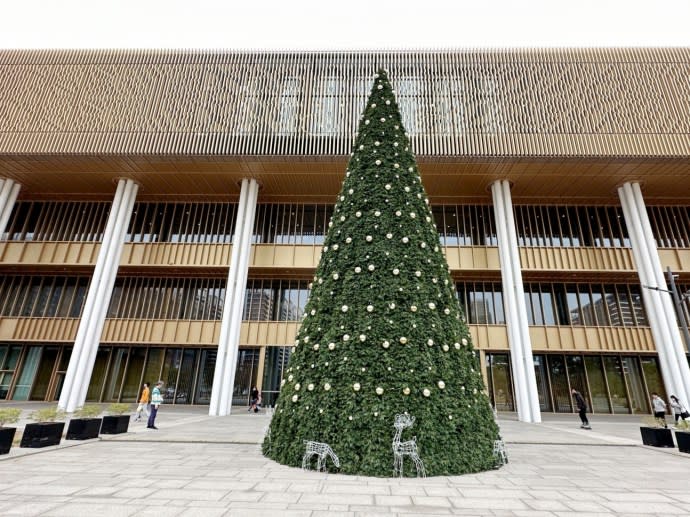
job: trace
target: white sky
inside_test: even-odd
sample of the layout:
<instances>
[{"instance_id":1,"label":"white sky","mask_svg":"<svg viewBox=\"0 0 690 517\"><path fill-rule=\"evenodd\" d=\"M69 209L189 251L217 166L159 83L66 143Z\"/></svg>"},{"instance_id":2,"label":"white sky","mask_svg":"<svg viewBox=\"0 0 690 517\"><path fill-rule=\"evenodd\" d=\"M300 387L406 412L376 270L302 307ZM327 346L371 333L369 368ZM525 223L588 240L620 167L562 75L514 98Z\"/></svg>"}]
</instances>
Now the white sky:
<instances>
[{"instance_id":1,"label":"white sky","mask_svg":"<svg viewBox=\"0 0 690 517\"><path fill-rule=\"evenodd\" d=\"M0 7L0 48L216 48L239 49L384 49L485 47L636 46L690 46L690 0L457 0L453 1L431 0L283 0L118 0L5 0Z\"/></svg>"}]
</instances>

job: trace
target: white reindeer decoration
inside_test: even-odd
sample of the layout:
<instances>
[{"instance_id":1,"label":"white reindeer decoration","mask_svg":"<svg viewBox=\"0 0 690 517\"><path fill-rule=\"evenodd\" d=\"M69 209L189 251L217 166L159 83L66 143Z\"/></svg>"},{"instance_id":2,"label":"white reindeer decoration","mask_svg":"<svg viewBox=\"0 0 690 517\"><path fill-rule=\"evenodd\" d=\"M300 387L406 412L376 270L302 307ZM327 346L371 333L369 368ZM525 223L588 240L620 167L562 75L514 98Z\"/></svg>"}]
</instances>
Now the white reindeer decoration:
<instances>
[{"instance_id":1,"label":"white reindeer decoration","mask_svg":"<svg viewBox=\"0 0 690 517\"><path fill-rule=\"evenodd\" d=\"M392 446L394 457L394 475L403 476L403 459L405 455L410 456L416 467L417 477L426 477L423 461L419 458L416 442L416 436L411 440L403 442L400 441L403 430L413 426L415 418L407 414L398 414L395 418L394 426L396 430L393 440Z\"/></svg>"},{"instance_id":2,"label":"white reindeer decoration","mask_svg":"<svg viewBox=\"0 0 690 517\"><path fill-rule=\"evenodd\" d=\"M328 444L314 441L306 441L305 439L306 448L302 463L302 468L305 470L309 470L311 457L317 454L317 471L321 471L326 472L326 456L330 457L335 467L340 467L339 459L337 456Z\"/></svg>"}]
</instances>

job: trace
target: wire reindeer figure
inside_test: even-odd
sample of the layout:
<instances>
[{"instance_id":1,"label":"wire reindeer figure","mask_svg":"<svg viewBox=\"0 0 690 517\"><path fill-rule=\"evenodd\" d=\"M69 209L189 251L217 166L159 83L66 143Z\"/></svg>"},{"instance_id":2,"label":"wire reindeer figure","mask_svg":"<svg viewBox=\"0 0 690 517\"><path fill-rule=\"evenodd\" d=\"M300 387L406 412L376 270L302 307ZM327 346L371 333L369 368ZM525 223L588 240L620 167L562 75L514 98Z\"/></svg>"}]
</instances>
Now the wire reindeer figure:
<instances>
[{"instance_id":1,"label":"wire reindeer figure","mask_svg":"<svg viewBox=\"0 0 690 517\"><path fill-rule=\"evenodd\" d=\"M328 444L314 441L305 441L306 448L301 467L305 470L309 470L311 457L315 455L317 456L317 471L327 472L326 464L327 462L327 457L330 457L335 467L340 467L339 458Z\"/></svg>"},{"instance_id":2,"label":"wire reindeer figure","mask_svg":"<svg viewBox=\"0 0 690 517\"><path fill-rule=\"evenodd\" d=\"M416 442L416 436L411 440L403 442L400 441L403 430L413 426L415 418L407 414L398 414L395 418L394 426L396 430L392 444L392 448L394 456L394 474L403 477L403 462L404 456L409 456L414 463L418 477L426 477L424 465L418 454L418 450Z\"/></svg>"}]
</instances>

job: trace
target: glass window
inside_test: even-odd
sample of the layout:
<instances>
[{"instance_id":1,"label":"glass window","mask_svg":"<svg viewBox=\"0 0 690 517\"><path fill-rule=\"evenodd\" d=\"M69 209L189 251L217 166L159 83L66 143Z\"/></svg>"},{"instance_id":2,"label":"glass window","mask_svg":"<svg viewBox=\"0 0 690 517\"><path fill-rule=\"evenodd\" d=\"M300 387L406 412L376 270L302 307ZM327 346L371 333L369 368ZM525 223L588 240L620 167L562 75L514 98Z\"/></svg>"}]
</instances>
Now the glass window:
<instances>
[{"instance_id":1,"label":"glass window","mask_svg":"<svg viewBox=\"0 0 690 517\"><path fill-rule=\"evenodd\" d=\"M602 362L601 356L585 356L585 360L586 372L589 383L589 391L592 411L599 413L609 413L611 410L609 403L608 389L607 389Z\"/></svg>"},{"instance_id":2,"label":"glass window","mask_svg":"<svg viewBox=\"0 0 690 517\"><path fill-rule=\"evenodd\" d=\"M622 367L619 356L603 356L604 363L611 401L612 409L614 414L626 413L630 413L630 407L627 395Z\"/></svg>"},{"instance_id":3,"label":"glass window","mask_svg":"<svg viewBox=\"0 0 690 517\"><path fill-rule=\"evenodd\" d=\"M633 357L628 356L622 358L623 369L629 392L632 405L632 412L638 414L646 414L650 412L648 395L646 391L644 379L637 356Z\"/></svg>"},{"instance_id":4,"label":"glass window","mask_svg":"<svg viewBox=\"0 0 690 517\"><path fill-rule=\"evenodd\" d=\"M572 412L571 397L565 361L563 356L559 355L549 355L547 356L552 393L554 399L556 412Z\"/></svg>"},{"instance_id":5,"label":"glass window","mask_svg":"<svg viewBox=\"0 0 690 517\"><path fill-rule=\"evenodd\" d=\"M491 400L497 411L514 411L515 407L513 398L512 377L508 354L487 354L486 358L487 368L487 372L489 381Z\"/></svg>"},{"instance_id":6,"label":"glass window","mask_svg":"<svg viewBox=\"0 0 690 517\"><path fill-rule=\"evenodd\" d=\"M552 411L552 407L546 362L546 357L543 355L533 355L536 381L540 407L540 411Z\"/></svg>"}]
</instances>

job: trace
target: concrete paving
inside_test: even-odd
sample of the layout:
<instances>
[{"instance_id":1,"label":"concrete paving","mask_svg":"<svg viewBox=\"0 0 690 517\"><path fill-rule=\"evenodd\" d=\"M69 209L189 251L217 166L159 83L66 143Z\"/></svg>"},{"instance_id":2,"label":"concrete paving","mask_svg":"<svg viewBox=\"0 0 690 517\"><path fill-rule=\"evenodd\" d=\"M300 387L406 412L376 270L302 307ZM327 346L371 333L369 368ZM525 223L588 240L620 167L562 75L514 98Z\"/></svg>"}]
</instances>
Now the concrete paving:
<instances>
[{"instance_id":1,"label":"concrete paving","mask_svg":"<svg viewBox=\"0 0 690 517\"><path fill-rule=\"evenodd\" d=\"M419 479L386 479L307 472L274 463L261 455L259 445L270 418L266 413L250 414L240 407L230 417L208 418L205 408L164 406L159 413L158 431L145 429L145 424L132 422L129 433L83 442L69 442L43 449L20 449L16 447L0 460L0 515L43 516L253 516L367 516L422 515L541 516L656 515L690 516L690 456L674 450L642 447L639 436L640 417L601 415L591 417L593 431L580 430L577 415L546 415L544 423L537 425L518 423L512 413L498 416L511 463L498 470L473 475Z\"/></svg>"}]
</instances>

